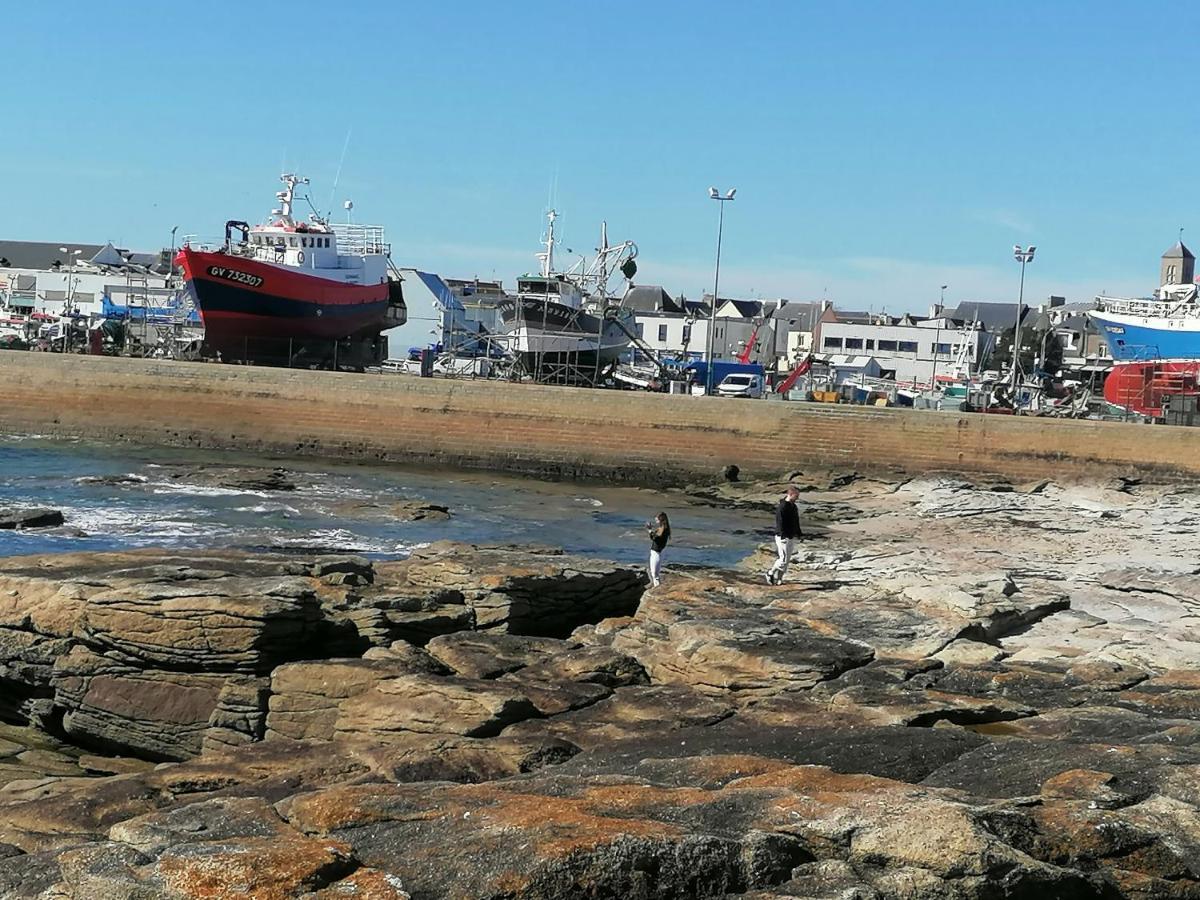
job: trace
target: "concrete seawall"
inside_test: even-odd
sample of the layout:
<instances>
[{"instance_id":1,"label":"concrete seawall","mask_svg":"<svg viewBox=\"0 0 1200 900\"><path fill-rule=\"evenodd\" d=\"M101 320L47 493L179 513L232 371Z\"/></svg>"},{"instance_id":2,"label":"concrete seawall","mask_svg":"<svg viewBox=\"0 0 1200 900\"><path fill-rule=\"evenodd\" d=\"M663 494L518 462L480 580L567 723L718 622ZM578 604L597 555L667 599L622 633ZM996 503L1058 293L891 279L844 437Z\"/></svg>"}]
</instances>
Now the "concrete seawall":
<instances>
[{"instance_id":1,"label":"concrete seawall","mask_svg":"<svg viewBox=\"0 0 1200 900\"><path fill-rule=\"evenodd\" d=\"M726 463L737 463L748 476L775 476L792 469L847 469L922 472L945 470L996 474L1016 479L1099 477L1134 472L1150 480L1196 480L1200 473L1200 434L1192 429L775 402L698 398L509 384L0 351L0 430L140 444L238 450L257 453L487 468L558 477L604 478L655 485L712 476Z\"/></svg>"}]
</instances>

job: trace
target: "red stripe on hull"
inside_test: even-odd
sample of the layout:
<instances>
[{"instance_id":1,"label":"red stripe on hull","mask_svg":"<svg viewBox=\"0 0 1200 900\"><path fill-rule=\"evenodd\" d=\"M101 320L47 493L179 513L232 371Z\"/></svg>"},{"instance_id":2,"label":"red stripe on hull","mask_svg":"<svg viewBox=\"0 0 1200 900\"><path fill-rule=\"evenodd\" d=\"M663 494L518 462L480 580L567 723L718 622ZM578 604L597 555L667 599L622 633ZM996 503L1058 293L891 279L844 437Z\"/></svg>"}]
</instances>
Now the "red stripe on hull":
<instances>
[{"instance_id":1,"label":"red stripe on hull","mask_svg":"<svg viewBox=\"0 0 1200 900\"><path fill-rule=\"evenodd\" d=\"M236 283L238 287L255 293L318 305L341 305L386 300L388 296L387 282L376 284L352 284L336 281L288 267L278 266L258 260L217 252L206 252L183 248L175 260L183 268L186 280ZM214 268L233 271L248 278L235 282L225 279L219 279L211 274Z\"/></svg>"}]
</instances>

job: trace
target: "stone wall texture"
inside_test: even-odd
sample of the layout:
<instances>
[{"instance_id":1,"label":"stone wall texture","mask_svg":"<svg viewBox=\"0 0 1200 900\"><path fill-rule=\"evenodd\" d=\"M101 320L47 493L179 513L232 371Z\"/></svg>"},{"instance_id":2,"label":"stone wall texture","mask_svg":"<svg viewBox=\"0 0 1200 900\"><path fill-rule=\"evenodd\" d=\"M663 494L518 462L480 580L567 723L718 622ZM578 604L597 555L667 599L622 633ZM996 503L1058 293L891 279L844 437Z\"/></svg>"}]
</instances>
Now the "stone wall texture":
<instances>
[{"instance_id":1,"label":"stone wall texture","mask_svg":"<svg viewBox=\"0 0 1200 900\"><path fill-rule=\"evenodd\" d=\"M687 397L527 385L0 351L0 431L153 445L235 450L259 454L486 468L555 477L602 478L654 485L709 478L730 462L751 477L773 477L793 469L989 473L1015 479L1069 479L1135 474L1151 481L1194 480L1200 475L1200 432L1189 428L761 401Z\"/></svg>"}]
</instances>

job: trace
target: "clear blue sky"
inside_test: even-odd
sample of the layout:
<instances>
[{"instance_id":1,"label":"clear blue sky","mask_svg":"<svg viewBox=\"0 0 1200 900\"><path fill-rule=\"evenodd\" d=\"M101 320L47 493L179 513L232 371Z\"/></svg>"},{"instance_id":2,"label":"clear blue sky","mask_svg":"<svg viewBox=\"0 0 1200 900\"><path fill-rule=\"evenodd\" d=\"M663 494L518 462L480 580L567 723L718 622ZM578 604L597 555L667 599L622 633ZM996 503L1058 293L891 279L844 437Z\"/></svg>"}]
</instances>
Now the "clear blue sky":
<instances>
[{"instance_id":1,"label":"clear blue sky","mask_svg":"<svg viewBox=\"0 0 1200 900\"><path fill-rule=\"evenodd\" d=\"M1194 183L1199 6L1185 3L779 2L440 3L320 2L101 5L68 1L57 5L10 4L5 12L1 237L158 248L171 231L216 235L227 217L258 221L268 212L282 165L311 176L313 198L326 207L348 132L351 138L332 206L353 197L357 219L386 224L397 262L456 276L513 278L532 267L551 191L567 247L593 248L603 217L614 240L632 236L641 246L641 281L693 296L711 287L718 205L706 198L708 185L739 188L726 216L721 294L814 299L826 294L843 307L922 311L947 283L947 299L1009 299L1017 290L1014 242L1038 244L1026 296L1146 293L1155 287L1158 255L1178 237L1200 244Z\"/></svg>"}]
</instances>

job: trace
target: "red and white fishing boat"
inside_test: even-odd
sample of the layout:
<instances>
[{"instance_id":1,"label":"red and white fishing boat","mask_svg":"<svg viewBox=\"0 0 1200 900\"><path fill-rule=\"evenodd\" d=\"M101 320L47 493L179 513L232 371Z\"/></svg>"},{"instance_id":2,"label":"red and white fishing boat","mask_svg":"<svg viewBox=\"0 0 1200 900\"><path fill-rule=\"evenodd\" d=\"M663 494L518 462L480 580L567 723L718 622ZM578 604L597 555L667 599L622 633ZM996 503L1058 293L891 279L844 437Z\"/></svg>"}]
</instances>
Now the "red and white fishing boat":
<instances>
[{"instance_id":1,"label":"red and white fishing boat","mask_svg":"<svg viewBox=\"0 0 1200 900\"><path fill-rule=\"evenodd\" d=\"M346 338L375 339L382 330L403 324L406 317L399 279L389 277L389 248L381 226L330 223L314 212L305 221L294 216L295 188L309 179L283 174L284 189L276 194L279 203L267 224L252 226L234 219L226 223L224 245L212 250L185 243L176 258L205 326L205 341L213 348L235 354L251 342L337 341Z\"/></svg>"}]
</instances>

